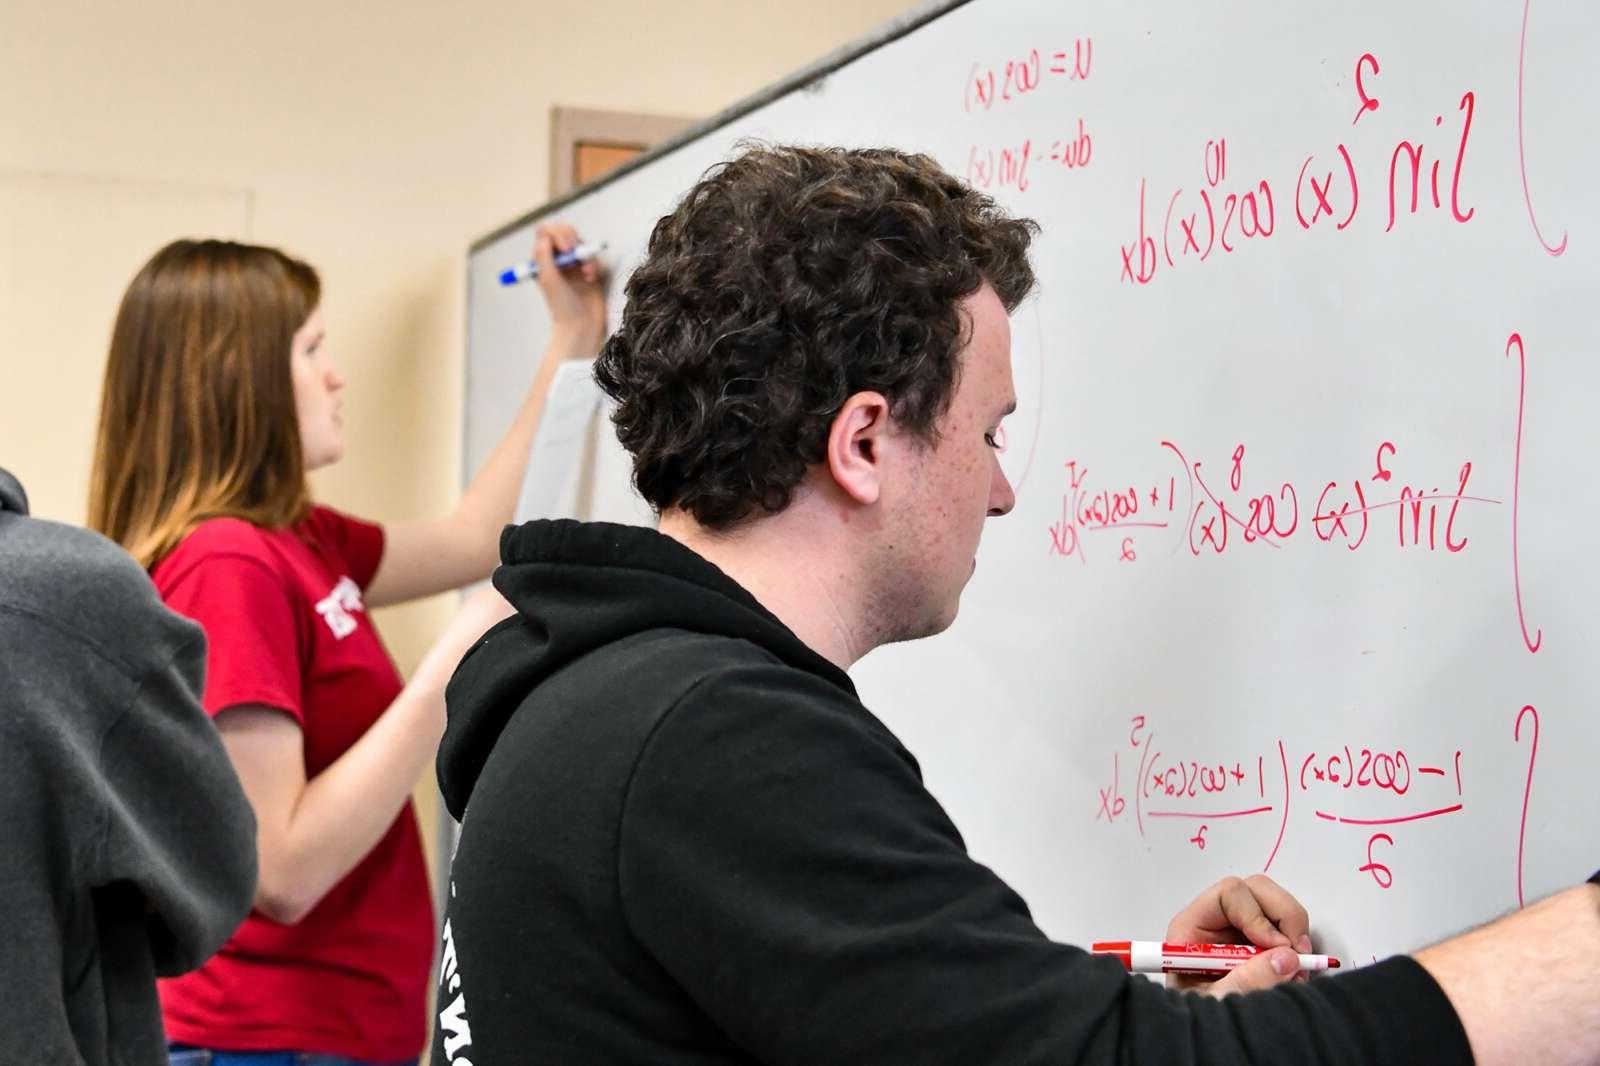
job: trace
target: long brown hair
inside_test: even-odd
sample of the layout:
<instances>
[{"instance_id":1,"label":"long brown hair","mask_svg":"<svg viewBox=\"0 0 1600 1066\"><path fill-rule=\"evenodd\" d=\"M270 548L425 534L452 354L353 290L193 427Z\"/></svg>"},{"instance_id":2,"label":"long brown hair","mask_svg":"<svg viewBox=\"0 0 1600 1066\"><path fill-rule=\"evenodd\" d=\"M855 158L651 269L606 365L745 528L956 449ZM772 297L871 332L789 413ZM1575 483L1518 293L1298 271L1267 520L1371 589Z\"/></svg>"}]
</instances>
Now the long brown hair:
<instances>
[{"instance_id":1,"label":"long brown hair","mask_svg":"<svg viewBox=\"0 0 1600 1066\"><path fill-rule=\"evenodd\" d=\"M88 525L126 547L147 568L152 567L204 518L235 516L265 527L285 527L303 518L310 506L290 371L291 338L318 306L321 285L313 268L272 248L213 240L178 240L157 252L132 280L117 314L106 368L90 489Z\"/></svg>"}]
</instances>

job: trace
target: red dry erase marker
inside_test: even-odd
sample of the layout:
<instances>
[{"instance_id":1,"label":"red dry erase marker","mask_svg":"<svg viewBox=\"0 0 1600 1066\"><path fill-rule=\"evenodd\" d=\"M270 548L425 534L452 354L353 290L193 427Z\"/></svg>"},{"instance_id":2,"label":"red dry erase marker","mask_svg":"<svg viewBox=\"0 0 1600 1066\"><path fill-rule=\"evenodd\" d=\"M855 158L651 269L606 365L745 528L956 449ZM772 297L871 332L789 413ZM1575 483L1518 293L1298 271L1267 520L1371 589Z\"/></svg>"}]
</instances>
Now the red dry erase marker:
<instances>
[{"instance_id":1,"label":"red dry erase marker","mask_svg":"<svg viewBox=\"0 0 1600 1066\"><path fill-rule=\"evenodd\" d=\"M1250 945L1193 943L1168 943L1148 941L1109 941L1092 943L1092 954L1117 957L1130 972L1192 974L1223 973L1246 963L1264 950ZM1340 968L1339 959L1330 956L1313 954L1298 954L1299 968L1303 971L1321 971Z\"/></svg>"}]
</instances>

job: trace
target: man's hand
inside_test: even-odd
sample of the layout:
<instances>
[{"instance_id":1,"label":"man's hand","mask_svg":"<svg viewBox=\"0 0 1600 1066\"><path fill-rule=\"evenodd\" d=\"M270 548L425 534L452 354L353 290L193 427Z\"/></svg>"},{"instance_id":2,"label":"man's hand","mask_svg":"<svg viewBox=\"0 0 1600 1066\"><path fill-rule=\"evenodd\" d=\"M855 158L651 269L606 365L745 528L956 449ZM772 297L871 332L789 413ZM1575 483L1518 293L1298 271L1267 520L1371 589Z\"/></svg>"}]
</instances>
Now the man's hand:
<instances>
[{"instance_id":1,"label":"man's hand","mask_svg":"<svg viewBox=\"0 0 1600 1066\"><path fill-rule=\"evenodd\" d=\"M1230 877L1216 883L1172 919L1165 938L1170 942L1221 943L1248 943L1267 950L1219 980L1185 975L1169 975L1169 985L1218 996L1267 988L1294 978L1299 974L1297 953L1311 953L1308 913L1291 894L1265 875L1257 874L1244 879Z\"/></svg>"}]
</instances>

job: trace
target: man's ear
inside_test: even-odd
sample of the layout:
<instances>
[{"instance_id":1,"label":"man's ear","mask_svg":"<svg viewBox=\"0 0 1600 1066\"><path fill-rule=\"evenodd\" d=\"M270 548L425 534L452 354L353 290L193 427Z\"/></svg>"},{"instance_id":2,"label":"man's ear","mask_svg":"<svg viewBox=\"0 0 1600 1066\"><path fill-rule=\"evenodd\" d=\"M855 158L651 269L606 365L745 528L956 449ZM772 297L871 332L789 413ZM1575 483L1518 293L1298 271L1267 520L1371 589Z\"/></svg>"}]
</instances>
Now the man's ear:
<instances>
[{"instance_id":1,"label":"man's ear","mask_svg":"<svg viewBox=\"0 0 1600 1066\"><path fill-rule=\"evenodd\" d=\"M857 503L870 506L879 499L883 474L884 451L890 434L890 404L882 394L864 390L849 397L833 419L826 442L825 458L829 474L842 491Z\"/></svg>"}]
</instances>

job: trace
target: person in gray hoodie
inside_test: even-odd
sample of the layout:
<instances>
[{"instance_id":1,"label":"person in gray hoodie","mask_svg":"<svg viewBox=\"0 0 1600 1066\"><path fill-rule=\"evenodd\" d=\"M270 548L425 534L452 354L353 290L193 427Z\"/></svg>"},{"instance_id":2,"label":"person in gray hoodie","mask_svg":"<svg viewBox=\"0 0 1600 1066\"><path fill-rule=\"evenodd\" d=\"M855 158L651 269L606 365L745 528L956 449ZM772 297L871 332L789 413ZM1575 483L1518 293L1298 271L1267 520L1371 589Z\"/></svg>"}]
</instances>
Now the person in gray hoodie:
<instances>
[{"instance_id":1,"label":"person in gray hoodie","mask_svg":"<svg viewBox=\"0 0 1600 1066\"><path fill-rule=\"evenodd\" d=\"M0 1064L162 1064L167 1056L154 978L195 969L224 942L249 910L256 882L255 820L214 727L199 703L206 650L201 628L164 608L144 570L121 548L94 532L28 516L26 495L16 479L0 468L0 736L0 927L5 978L0 981Z\"/></svg>"}]
</instances>

